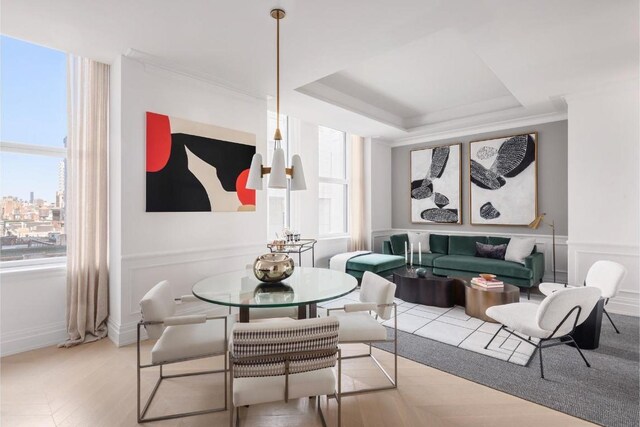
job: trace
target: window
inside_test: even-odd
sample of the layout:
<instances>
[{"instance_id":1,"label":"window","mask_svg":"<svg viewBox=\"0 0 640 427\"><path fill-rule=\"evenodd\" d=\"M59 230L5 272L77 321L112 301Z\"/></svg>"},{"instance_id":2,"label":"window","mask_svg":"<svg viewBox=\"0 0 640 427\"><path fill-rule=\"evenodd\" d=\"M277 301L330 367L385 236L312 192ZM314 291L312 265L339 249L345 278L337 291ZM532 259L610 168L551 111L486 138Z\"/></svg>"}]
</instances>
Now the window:
<instances>
[{"instance_id":1,"label":"window","mask_svg":"<svg viewBox=\"0 0 640 427\"><path fill-rule=\"evenodd\" d=\"M272 240L276 238L276 234L281 236L283 229L290 227L290 195L289 188L285 189L275 189L267 188L268 218L268 240ZM268 124L267 135L268 139L267 148L267 158L262 161L270 168L275 148L275 142L272 138L276 129L276 113L268 111ZM285 153L285 162L289 157L289 151L288 120L287 116L280 115L280 128L282 136L281 146ZM264 187L268 185L269 176L267 175L263 183Z\"/></svg>"},{"instance_id":2,"label":"window","mask_svg":"<svg viewBox=\"0 0 640 427\"><path fill-rule=\"evenodd\" d=\"M65 212L67 112L66 107L66 54L0 35L1 65L1 99L2 109L0 119L0 177L2 182L0 208L0 260L5 266L31 259L43 263L45 258L66 256Z\"/></svg>"},{"instance_id":3,"label":"window","mask_svg":"<svg viewBox=\"0 0 640 427\"><path fill-rule=\"evenodd\" d=\"M346 133L320 126L319 131L319 236L344 235L348 230L347 220L348 214L348 192L346 144Z\"/></svg>"}]
</instances>

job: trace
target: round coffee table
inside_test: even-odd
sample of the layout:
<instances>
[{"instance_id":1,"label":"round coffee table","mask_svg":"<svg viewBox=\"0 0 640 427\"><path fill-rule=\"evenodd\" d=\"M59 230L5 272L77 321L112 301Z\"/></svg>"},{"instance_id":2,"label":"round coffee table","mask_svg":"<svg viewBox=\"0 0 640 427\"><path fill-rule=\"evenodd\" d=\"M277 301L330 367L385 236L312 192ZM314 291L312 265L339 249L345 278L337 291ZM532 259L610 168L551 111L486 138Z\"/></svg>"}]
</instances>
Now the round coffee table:
<instances>
[{"instance_id":1,"label":"round coffee table","mask_svg":"<svg viewBox=\"0 0 640 427\"><path fill-rule=\"evenodd\" d=\"M400 267L393 271L393 281L396 285L395 297L407 302L415 303L439 307L453 307L455 304L455 292L454 285L455 279L446 277L433 275L428 267L426 277L419 277L416 275L415 268Z\"/></svg>"},{"instance_id":2,"label":"round coffee table","mask_svg":"<svg viewBox=\"0 0 640 427\"><path fill-rule=\"evenodd\" d=\"M497 323L495 320L485 314L487 309L492 306L501 305L518 302L520 301L520 289L516 286L506 283L503 288L485 288L472 284L467 280L465 280L465 314L488 322Z\"/></svg>"}]
</instances>

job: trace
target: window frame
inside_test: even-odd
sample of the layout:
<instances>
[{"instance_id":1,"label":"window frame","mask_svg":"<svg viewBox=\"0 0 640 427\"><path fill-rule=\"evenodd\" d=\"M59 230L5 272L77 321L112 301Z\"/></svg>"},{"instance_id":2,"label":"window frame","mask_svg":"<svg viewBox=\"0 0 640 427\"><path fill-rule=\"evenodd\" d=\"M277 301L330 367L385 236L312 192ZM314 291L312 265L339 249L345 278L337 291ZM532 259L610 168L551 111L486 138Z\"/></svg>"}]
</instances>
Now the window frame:
<instances>
[{"instance_id":1,"label":"window frame","mask_svg":"<svg viewBox=\"0 0 640 427\"><path fill-rule=\"evenodd\" d=\"M11 141L0 141L0 153L10 153L57 158L63 160L68 158L67 147L57 147L33 144ZM57 257L46 257L20 260L6 261L0 261L0 270L13 269L25 267L39 267L51 265L57 265L66 264L67 260L66 249L65 255Z\"/></svg>"},{"instance_id":2,"label":"window frame","mask_svg":"<svg viewBox=\"0 0 640 427\"><path fill-rule=\"evenodd\" d=\"M318 167L318 184L326 183L327 184L336 184L344 186L343 198L343 231L335 233L321 233L318 226L318 234L319 238L329 239L333 238L348 237L350 232L350 225L349 216L350 208L349 204L350 178L350 151L348 148L348 136L347 132L320 125L318 127L318 159L320 160L319 152L321 147L320 134L320 129L323 128L338 132L342 134L342 145L344 162L343 167L344 178L339 178L323 176L320 173L320 167Z\"/></svg>"}]
</instances>

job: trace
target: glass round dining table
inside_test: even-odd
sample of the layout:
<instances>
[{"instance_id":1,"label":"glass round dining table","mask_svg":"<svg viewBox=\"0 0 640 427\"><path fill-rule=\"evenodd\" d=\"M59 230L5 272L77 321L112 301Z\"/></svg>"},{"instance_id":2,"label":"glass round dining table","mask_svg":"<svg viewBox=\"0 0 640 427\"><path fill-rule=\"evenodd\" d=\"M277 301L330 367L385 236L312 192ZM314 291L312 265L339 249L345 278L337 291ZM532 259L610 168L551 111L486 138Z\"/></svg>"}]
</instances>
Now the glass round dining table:
<instances>
[{"instance_id":1,"label":"glass round dining table","mask_svg":"<svg viewBox=\"0 0 640 427\"><path fill-rule=\"evenodd\" d=\"M240 313L240 322L249 322L249 309L256 308L298 306L298 318L303 319L307 317L307 305L309 309L309 318L317 317L317 303L338 298L355 290L358 284L356 279L352 276L339 271L322 268L296 267L292 275L281 282L275 283L262 283L254 275L251 269L240 270L207 277L195 283L191 291L195 297L207 302L227 306L239 307Z\"/></svg>"}]
</instances>

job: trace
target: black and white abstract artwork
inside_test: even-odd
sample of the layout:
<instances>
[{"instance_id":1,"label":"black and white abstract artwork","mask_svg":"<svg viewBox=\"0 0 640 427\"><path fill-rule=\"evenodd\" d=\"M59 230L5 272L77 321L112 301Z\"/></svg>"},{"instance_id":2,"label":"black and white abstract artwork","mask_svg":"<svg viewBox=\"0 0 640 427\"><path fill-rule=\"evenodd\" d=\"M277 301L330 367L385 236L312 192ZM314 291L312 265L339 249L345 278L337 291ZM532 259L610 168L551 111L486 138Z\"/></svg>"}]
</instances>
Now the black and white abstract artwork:
<instances>
[{"instance_id":1,"label":"black and white abstract artwork","mask_svg":"<svg viewBox=\"0 0 640 427\"><path fill-rule=\"evenodd\" d=\"M461 144L454 144L411 151L411 220L415 223L440 223L444 224L461 223L461 195L460 191L461 169L460 157L461 149Z\"/></svg>"},{"instance_id":2,"label":"black and white abstract artwork","mask_svg":"<svg viewBox=\"0 0 640 427\"><path fill-rule=\"evenodd\" d=\"M478 225L488 224L511 225L527 225L536 218L537 206L537 133L531 133L488 140L470 142L469 148L470 170L470 209L471 224Z\"/></svg>"}]
</instances>

